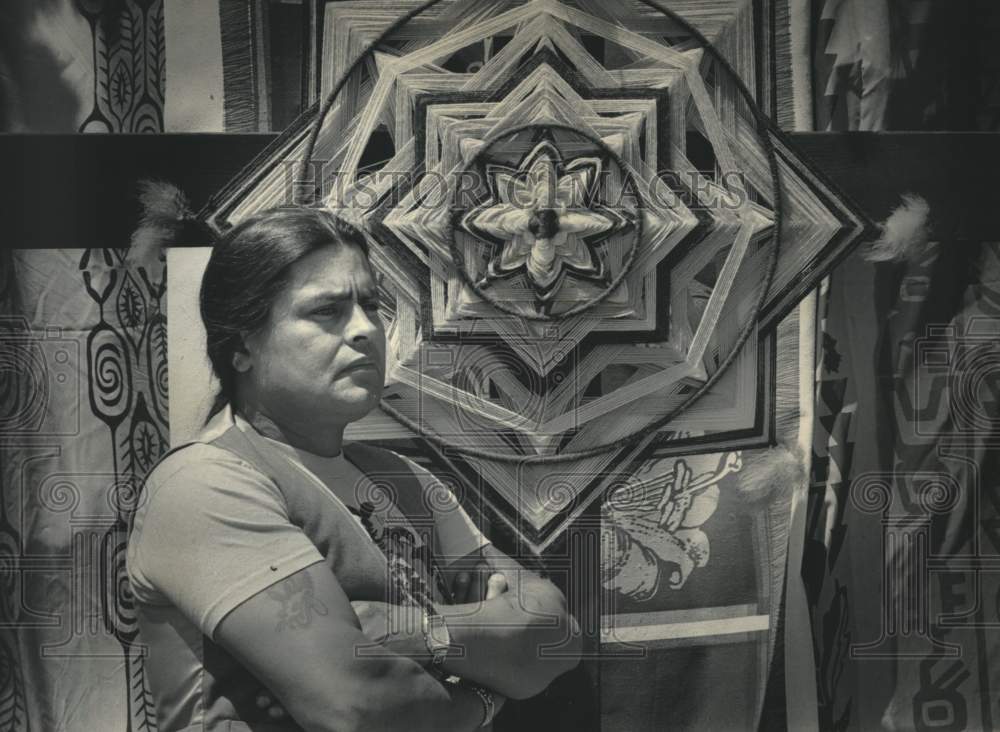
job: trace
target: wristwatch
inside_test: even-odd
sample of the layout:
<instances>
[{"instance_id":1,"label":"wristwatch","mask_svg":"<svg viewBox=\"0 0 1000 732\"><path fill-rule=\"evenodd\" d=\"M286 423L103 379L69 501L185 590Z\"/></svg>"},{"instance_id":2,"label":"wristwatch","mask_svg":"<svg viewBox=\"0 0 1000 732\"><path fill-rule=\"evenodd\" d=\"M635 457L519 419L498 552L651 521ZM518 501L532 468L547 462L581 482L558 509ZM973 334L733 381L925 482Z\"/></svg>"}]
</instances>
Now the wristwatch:
<instances>
[{"instance_id":1,"label":"wristwatch","mask_svg":"<svg viewBox=\"0 0 1000 732\"><path fill-rule=\"evenodd\" d=\"M422 619L422 630L427 648L431 655L433 666L439 666L443 664L450 648L451 642L450 634L444 617L436 613L425 610Z\"/></svg>"}]
</instances>

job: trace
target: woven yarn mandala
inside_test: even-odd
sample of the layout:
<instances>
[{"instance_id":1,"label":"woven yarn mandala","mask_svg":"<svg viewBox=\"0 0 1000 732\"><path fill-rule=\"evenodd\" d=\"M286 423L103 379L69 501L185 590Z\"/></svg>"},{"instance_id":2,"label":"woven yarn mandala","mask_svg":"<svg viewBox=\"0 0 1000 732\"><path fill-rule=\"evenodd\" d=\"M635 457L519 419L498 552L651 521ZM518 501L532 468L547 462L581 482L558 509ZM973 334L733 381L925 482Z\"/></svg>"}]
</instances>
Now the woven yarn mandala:
<instances>
[{"instance_id":1,"label":"woven yarn mandala","mask_svg":"<svg viewBox=\"0 0 1000 732\"><path fill-rule=\"evenodd\" d=\"M353 434L377 434L389 416L428 439L486 483L496 503L542 545L569 512L608 487L622 469L652 445L682 452L733 449L767 442L774 408L775 324L865 230L864 220L792 151L753 101L753 62L746 59L748 4L737 0L655 2L441 0L434 2L341 2L327 4L328 53L323 70L330 94L326 106L287 134L270 155L233 186L214 217L221 227L283 200L289 165L302 165L318 183L326 205L368 233L386 305L390 375L382 412L358 426Z\"/></svg>"}]
</instances>

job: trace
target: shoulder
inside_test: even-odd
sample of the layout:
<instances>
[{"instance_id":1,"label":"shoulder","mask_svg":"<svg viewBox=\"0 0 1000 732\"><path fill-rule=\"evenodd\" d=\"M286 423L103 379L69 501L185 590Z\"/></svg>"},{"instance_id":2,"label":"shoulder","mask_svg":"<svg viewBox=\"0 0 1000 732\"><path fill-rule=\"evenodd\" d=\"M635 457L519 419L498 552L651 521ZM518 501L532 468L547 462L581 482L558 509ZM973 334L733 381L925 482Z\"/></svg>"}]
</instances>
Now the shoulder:
<instances>
[{"instance_id":1,"label":"shoulder","mask_svg":"<svg viewBox=\"0 0 1000 732\"><path fill-rule=\"evenodd\" d=\"M146 479L148 483L159 484L169 481L178 475L184 475L219 469L239 469L258 472L252 465L230 450L208 443L194 442L171 451L160 460L149 473Z\"/></svg>"},{"instance_id":2,"label":"shoulder","mask_svg":"<svg viewBox=\"0 0 1000 732\"><path fill-rule=\"evenodd\" d=\"M146 477L144 490L146 503L153 501L162 502L169 496L175 499L196 504L207 499L216 500L220 495L243 492L254 489L263 490L269 493L276 493L277 489L272 480L251 464L230 450L207 443L193 443L170 452L158 462Z\"/></svg>"}]
</instances>

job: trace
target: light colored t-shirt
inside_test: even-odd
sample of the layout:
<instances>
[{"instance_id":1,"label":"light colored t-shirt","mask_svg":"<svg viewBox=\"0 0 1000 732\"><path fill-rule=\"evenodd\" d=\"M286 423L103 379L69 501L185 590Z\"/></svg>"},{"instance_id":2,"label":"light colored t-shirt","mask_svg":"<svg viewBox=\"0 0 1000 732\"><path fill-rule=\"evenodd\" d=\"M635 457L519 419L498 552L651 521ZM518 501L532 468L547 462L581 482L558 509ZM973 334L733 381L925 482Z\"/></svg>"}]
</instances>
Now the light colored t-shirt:
<instances>
[{"instance_id":1,"label":"light colored t-shirt","mask_svg":"<svg viewBox=\"0 0 1000 732\"><path fill-rule=\"evenodd\" d=\"M267 442L285 454L296 467L326 485L348 508L362 528L379 535L391 526L406 526L408 520L386 494L383 486L373 484L357 467L347 460L343 452L333 457L325 457L264 437ZM403 462L421 480L428 503L433 508L436 539L435 555L443 565L447 565L483 546L487 541L446 485L410 459L400 455ZM253 429L237 415L236 422L243 430ZM372 504L373 511L364 510L364 503Z\"/></svg>"},{"instance_id":2,"label":"light colored t-shirt","mask_svg":"<svg viewBox=\"0 0 1000 732\"><path fill-rule=\"evenodd\" d=\"M162 732L191 729L251 729L269 728L252 701L258 685L212 638L220 621L238 605L282 579L312 564L324 562L338 579L349 599L397 602L444 601L431 568L472 552L488 543L449 489L424 469L394 453L353 444L333 459L311 454L264 437L227 409L216 416L193 443L165 457L148 476L135 517L127 551L127 570L139 618L140 641L148 646L147 669ZM366 455L366 473L354 463Z\"/></svg>"}]
</instances>

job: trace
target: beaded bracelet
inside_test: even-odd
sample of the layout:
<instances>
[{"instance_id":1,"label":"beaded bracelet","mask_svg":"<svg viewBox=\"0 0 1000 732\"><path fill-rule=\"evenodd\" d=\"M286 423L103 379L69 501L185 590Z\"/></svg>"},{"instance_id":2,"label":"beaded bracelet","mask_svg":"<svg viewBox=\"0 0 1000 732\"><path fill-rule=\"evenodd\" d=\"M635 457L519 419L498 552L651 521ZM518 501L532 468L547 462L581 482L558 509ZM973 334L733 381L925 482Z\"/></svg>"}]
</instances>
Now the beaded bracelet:
<instances>
[{"instance_id":1,"label":"beaded bracelet","mask_svg":"<svg viewBox=\"0 0 1000 732\"><path fill-rule=\"evenodd\" d=\"M493 692L483 687L476 685L470 685L470 687L479 697L483 704L484 710L484 719L480 726L482 728L489 726L492 722L496 712L496 704Z\"/></svg>"}]
</instances>

